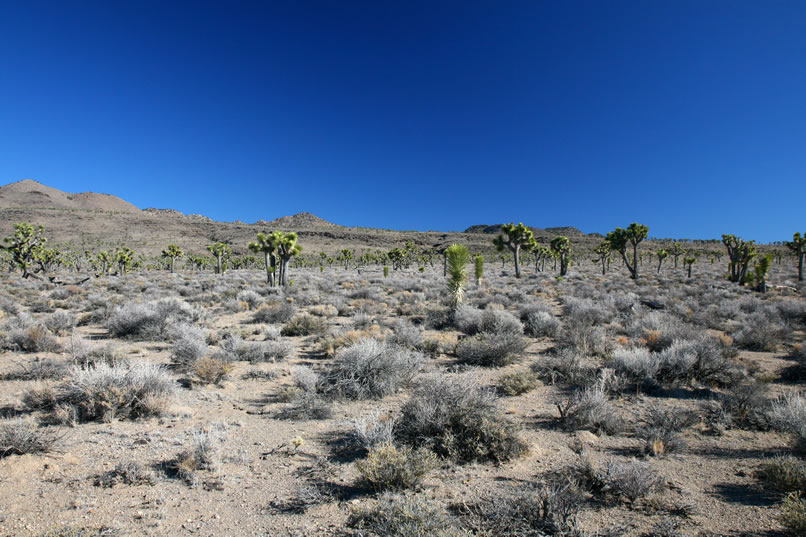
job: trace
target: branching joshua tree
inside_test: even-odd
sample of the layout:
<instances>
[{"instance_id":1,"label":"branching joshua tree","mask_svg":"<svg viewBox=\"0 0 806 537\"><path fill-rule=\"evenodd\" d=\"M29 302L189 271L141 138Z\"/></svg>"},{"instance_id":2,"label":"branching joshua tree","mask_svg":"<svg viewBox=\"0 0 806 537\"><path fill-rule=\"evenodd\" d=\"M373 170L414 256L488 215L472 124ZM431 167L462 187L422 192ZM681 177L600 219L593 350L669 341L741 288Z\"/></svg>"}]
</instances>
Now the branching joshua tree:
<instances>
[{"instance_id":1,"label":"branching joshua tree","mask_svg":"<svg viewBox=\"0 0 806 537\"><path fill-rule=\"evenodd\" d=\"M790 243L788 240L785 244L798 258L798 280L803 282L803 274L804 258L806 255L806 232L803 236L798 232L794 232L793 239Z\"/></svg>"},{"instance_id":2,"label":"branching joshua tree","mask_svg":"<svg viewBox=\"0 0 806 537\"><path fill-rule=\"evenodd\" d=\"M674 261L674 267L678 269L678 259L686 253L686 251L678 242L674 242L668 251L669 254L673 257Z\"/></svg>"},{"instance_id":3,"label":"branching joshua tree","mask_svg":"<svg viewBox=\"0 0 806 537\"><path fill-rule=\"evenodd\" d=\"M546 260L552 258L552 251L550 247L539 244L536 242L530 246L529 250L535 257L535 273L542 272L544 269Z\"/></svg>"},{"instance_id":4,"label":"branching joshua tree","mask_svg":"<svg viewBox=\"0 0 806 537\"><path fill-rule=\"evenodd\" d=\"M722 241L727 250L729 258L729 280L736 283L742 284L746 281L749 264L752 259L757 256L753 240L745 241L736 236L728 234L722 234Z\"/></svg>"},{"instance_id":5,"label":"branching joshua tree","mask_svg":"<svg viewBox=\"0 0 806 537\"><path fill-rule=\"evenodd\" d=\"M669 256L669 252L663 249L659 249L656 253L657 259L658 257L658 262L657 273L660 274L664 260Z\"/></svg>"},{"instance_id":6,"label":"branching joshua tree","mask_svg":"<svg viewBox=\"0 0 806 537\"><path fill-rule=\"evenodd\" d=\"M353 251L348 249L341 249L336 259L343 262L346 270L348 270L350 261L353 259Z\"/></svg>"},{"instance_id":7,"label":"branching joshua tree","mask_svg":"<svg viewBox=\"0 0 806 537\"><path fill-rule=\"evenodd\" d=\"M620 253L625 264L633 279L638 279L638 265L639 259L637 249L638 245L648 236L649 226L633 223L626 229L620 228L608 233L606 239L611 245L612 249ZM632 255L632 263L630 263L626 251L630 244L633 250Z\"/></svg>"},{"instance_id":8,"label":"branching joshua tree","mask_svg":"<svg viewBox=\"0 0 806 537\"><path fill-rule=\"evenodd\" d=\"M612 251L611 243L605 240L593 250L598 255L598 259L593 260L596 263L601 263L602 269L602 275L606 275L607 268L608 268L610 263Z\"/></svg>"},{"instance_id":9,"label":"branching joshua tree","mask_svg":"<svg viewBox=\"0 0 806 537\"><path fill-rule=\"evenodd\" d=\"M280 261L280 268L279 281L281 286L288 286L287 270L290 259L302 252L302 246L297 243L298 237L297 233L293 232L286 233L279 231L275 231L270 236L270 240L275 247Z\"/></svg>"},{"instance_id":10,"label":"branching joshua tree","mask_svg":"<svg viewBox=\"0 0 806 537\"><path fill-rule=\"evenodd\" d=\"M772 253L768 253L760 258L756 264L754 269L754 273L751 276L755 290L762 293L766 293L767 289L767 280L768 272L774 257Z\"/></svg>"},{"instance_id":11,"label":"branching joshua tree","mask_svg":"<svg viewBox=\"0 0 806 537\"><path fill-rule=\"evenodd\" d=\"M64 259L62 252L55 248L40 248L35 255L35 261L39 264L41 272L46 273L61 265Z\"/></svg>"},{"instance_id":12,"label":"branching joshua tree","mask_svg":"<svg viewBox=\"0 0 806 537\"><path fill-rule=\"evenodd\" d=\"M688 276L689 280L691 278L692 274L692 268L693 264L697 261L697 257L685 257L683 261L685 266L687 266Z\"/></svg>"},{"instance_id":13,"label":"branching joshua tree","mask_svg":"<svg viewBox=\"0 0 806 537\"><path fill-rule=\"evenodd\" d=\"M267 281L270 287L275 287L276 283L275 279L276 265L276 248L270 239L270 237L263 233L258 233L255 242L249 243L248 247L250 251L264 255L264 263L267 277Z\"/></svg>"},{"instance_id":14,"label":"branching joshua tree","mask_svg":"<svg viewBox=\"0 0 806 537\"><path fill-rule=\"evenodd\" d=\"M125 275L132 266L134 262L134 256L135 252L131 249L127 247L120 248L116 248L114 255L114 260L118 267L117 274L120 275Z\"/></svg>"},{"instance_id":15,"label":"branching joshua tree","mask_svg":"<svg viewBox=\"0 0 806 537\"><path fill-rule=\"evenodd\" d=\"M466 266L470 258L470 253L467 247L460 244L454 244L445 249L445 257L447 262L448 280L448 288L450 296L451 306L454 310L461 304L464 298L465 291L465 287L467 283L467 277Z\"/></svg>"},{"instance_id":16,"label":"branching joshua tree","mask_svg":"<svg viewBox=\"0 0 806 537\"><path fill-rule=\"evenodd\" d=\"M182 256L183 252L180 247L174 244L169 244L166 249L162 251L162 257L167 258L169 262L169 267L170 273L174 273L176 259Z\"/></svg>"},{"instance_id":17,"label":"branching joshua tree","mask_svg":"<svg viewBox=\"0 0 806 537\"><path fill-rule=\"evenodd\" d=\"M509 248L514 257L515 271L516 278L520 278L520 253L521 249L530 249L536 242L533 232L526 226L522 222L517 225L510 223L502 226L501 230L502 232L493 242L499 252Z\"/></svg>"},{"instance_id":18,"label":"branching joshua tree","mask_svg":"<svg viewBox=\"0 0 806 537\"><path fill-rule=\"evenodd\" d=\"M22 277L27 278L33 276L38 278L35 274L39 270L31 271L31 267L37 256L44 247L48 239L44 235L44 227L40 225L36 227L28 222L14 224L14 235L3 239L4 246L2 248L11 254L13 264L22 271Z\"/></svg>"},{"instance_id":19,"label":"branching joshua tree","mask_svg":"<svg viewBox=\"0 0 806 537\"><path fill-rule=\"evenodd\" d=\"M101 271L100 274L102 275L106 275L109 273L110 267L114 259L113 255L108 251L102 251L95 255L96 264Z\"/></svg>"},{"instance_id":20,"label":"branching joshua tree","mask_svg":"<svg viewBox=\"0 0 806 537\"><path fill-rule=\"evenodd\" d=\"M550 243L552 251L556 253L560 263L560 276L566 276L570 259L571 247L570 238L563 236L557 236Z\"/></svg>"},{"instance_id":21,"label":"branching joshua tree","mask_svg":"<svg viewBox=\"0 0 806 537\"><path fill-rule=\"evenodd\" d=\"M226 269L226 261L231 255L231 248L226 244L222 242L216 242L216 243L208 246L207 248L216 260L216 274L222 275Z\"/></svg>"}]
</instances>

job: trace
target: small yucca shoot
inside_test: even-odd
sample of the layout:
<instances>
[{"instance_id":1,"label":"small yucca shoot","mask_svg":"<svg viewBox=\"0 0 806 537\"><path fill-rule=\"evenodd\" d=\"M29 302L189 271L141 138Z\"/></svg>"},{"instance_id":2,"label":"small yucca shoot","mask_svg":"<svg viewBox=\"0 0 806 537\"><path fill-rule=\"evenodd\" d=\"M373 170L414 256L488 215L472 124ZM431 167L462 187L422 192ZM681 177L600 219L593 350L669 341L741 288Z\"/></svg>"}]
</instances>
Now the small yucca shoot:
<instances>
[{"instance_id":1,"label":"small yucca shoot","mask_svg":"<svg viewBox=\"0 0 806 537\"><path fill-rule=\"evenodd\" d=\"M482 254L477 254L474 258L475 274L477 285L481 285L482 277L483 279L484 265L484 258Z\"/></svg>"},{"instance_id":2,"label":"small yucca shoot","mask_svg":"<svg viewBox=\"0 0 806 537\"><path fill-rule=\"evenodd\" d=\"M448 288L450 295L452 309L455 309L463 302L467 280L466 266L470 258L470 252L466 246L459 244L454 244L447 248L445 252L447 273L448 277Z\"/></svg>"}]
</instances>

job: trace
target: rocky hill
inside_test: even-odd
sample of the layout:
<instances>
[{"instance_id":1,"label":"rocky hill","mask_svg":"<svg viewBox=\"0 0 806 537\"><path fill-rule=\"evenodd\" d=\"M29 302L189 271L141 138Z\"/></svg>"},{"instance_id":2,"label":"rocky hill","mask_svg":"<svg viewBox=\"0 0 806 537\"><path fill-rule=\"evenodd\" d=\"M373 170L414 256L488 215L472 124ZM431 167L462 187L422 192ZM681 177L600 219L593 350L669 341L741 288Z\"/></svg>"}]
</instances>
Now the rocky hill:
<instances>
[{"instance_id":1,"label":"rocky hill","mask_svg":"<svg viewBox=\"0 0 806 537\"><path fill-rule=\"evenodd\" d=\"M89 192L81 193L68 193L42 184L30 179L20 180L0 187L0 208L27 207L41 207L78 210L93 210L115 212L139 213L140 209L128 202L114 195Z\"/></svg>"}]
</instances>

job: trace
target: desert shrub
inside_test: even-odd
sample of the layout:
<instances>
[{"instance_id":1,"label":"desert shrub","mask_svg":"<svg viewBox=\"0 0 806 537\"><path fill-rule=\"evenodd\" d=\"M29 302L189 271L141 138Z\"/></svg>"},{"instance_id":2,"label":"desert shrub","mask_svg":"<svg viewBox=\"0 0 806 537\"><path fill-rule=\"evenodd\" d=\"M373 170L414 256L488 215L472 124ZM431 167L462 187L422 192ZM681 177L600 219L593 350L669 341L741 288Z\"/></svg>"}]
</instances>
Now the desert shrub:
<instances>
[{"instance_id":1,"label":"desert shrub","mask_svg":"<svg viewBox=\"0 0 806 537\"><path fill-rule=\"evenodd\" d=\"M542 484L490 494L474 502L466 502L452 507L457 511L463 522L479 535L493 535L503 537L543 537L551 535L574 535L576 528L576 518L585 497L576 487L569 484Z\"/></svg>"},{"instance_id":2,"label":"desert shrub","mask_svg":"<svg viewBox=\"0 0 806 537\"><path fill-rule=\"evenodd\" d=\"M394 323L392 336L389 341L398 345L415 349L420 349L423 344L423 340L422 329L409 321L404 319L400 319Z\"/></svg>"},{"instance_id":3,"label":"desert shrub","mask_svg":"<svg viewBox=\"0 0 806 537\"><path fill-rule=\"evenodd\" d=\"M77 323L75 316L65 311L56 311L45 318L45 326L53 333L57 335L62 335L73 329Z\"/></svg>"},{"instance_id":4,"label":"desert shrub","mask_svg":"<svg viewBox=\"0 0 806 537\"><path fill-rule=\"evenodd\" d=\"M653 456L662 456L683 451L686 447L686 443L679 433L697 422L698 418L695 414L681 409L665 409L659 406L651 406L644 418L644 424L636 429L636 436L644 441L644 453Z\"/></svg>"},{"instance_id":5,"label":"desert shrub","mask_svg":"<svg viewBox=\"0 0 806 537\"><path fill-rule=\"evenodd\" d=\"M287 322L293 318L297 310L295 306L291 303L283 302L283 303L261 306L252 316L251 321L255 323L278 324Z\"/></svg>"},{"instance_id":6,"label":"desert shrub","mask_svg":"<svg viewBox=\"0 0 806 537\"><path fill-rule=\"evenodd\" d=\"M275 362L284 360L290 356L292 352L292 346L286 342L270 341L253 342L250 341L246 342L242 342L237 346L236 353L239 359L251 362Z\"/></svg>"},{"instance_id":7,"label":"desert shrub","mask_svg":"<svg viewBox=\"0 0 806 537\"><path fill-rule=\"evenodd\" d=\"M316 393L303 391L299 391L293 397L289 404L278 412L276 418L287 420L316 420L329 419L332 415L332 401Z\"/></svg>"},{"instance_id":8,"label":"desert shrub","mask_svg":"<svg viewBox=\"0 0 806 537\"><path fill-rule=\"evenodd\" d=\"M129 485L154 484L154 477L152 471L137 461L124 461L119 463L111 470L98 477L95 482L95 486L110 488L120 484L125 485Z\"/></svg>"},{"instance_id":9,"label":"desert shrub","mask_svg":"<svg viewBox=\"0 0 806 537\"><path fill-rule=\"evenodd\" d=\"M698 382L704 384L722 386L731 386L740 380L743 376L744 372L731 357L730 349L726 348L715 339L710 337L703 336L690 340L676 340L668 347L658 354L659 370L658 377L661 382L668 385L679 385L685 383Z\"/></svg>"},{"instance_id":10,"label":"desert shrub","mask_svg":"<svg viewBox=\"0 0 806 537\"><path fill-rule=\"evenodd\" d=\"M523 334L523 326L517 317L508 311L495 309L488 309L482 312L479 328L480 332L502 335L507 334L519 335Z\"/></svg>"},{"instance_id":11,"label":"desert shrub","mask_svg":"<svg viewBox=\"0 0 806 537\"><path fill-rule=\"evenodd\" d=\"M208 354L209 350L201 330L195 329L185 331L182 335L175 340L172 347L172 353L171 358L173 363L183 369L187 369L191 367L199 360Z\"/></svg>"},{"instance_id":12,"label":"desert shrub","mask_svg":"<svg viewBox=\"0 0 806 537\"><path fill-rule=\"evenodd\" d=\"M20 418L0 420L0 458L11 455L19 455L37 453L44 453L50 451L57 440L57 436L48 428L40 427L31 420Z\"/></svg>"},{"instance_id":13,"label":"desert shrub","mask_svg":"<svg viewBox=\"0 0 806 537\"><path fill-rule=\"evenodd\" d=\"M528 370L504 375L499 378L496 386L499 392L509 396L515 396L527 393L538 387L541 383L537 375L532 370Z\"/></svg>"},{"instance_id":14,"label":"desert shrub","mask_svg":"<svg viewBox=\"0 0 806 537\"><path fill-rule=\"evenodd\" d=\"M250 310L256 310L263 301L263 297L256 292L252 290L241 290L236 296L236 300L247 304Z\"/></svg>"},{"instance_id":15,"label":"desert shrub","mask_svg":"<svg viewBox=\"0 0 806 537\"><path fill-rule=\"evenodd\" d=\"M47 329L43 324L36 323L24 327L12 329L7 337L10 344L10 348L19 350L26 353L49 352L55 352L61 349L56 339Z\"/></svg>"},{"instance_id":16,"label":"desert shrub","mask_svg":"<svg viewBox=\"0 0 806 537\"><path fill-rule=\"evenodd\" d=\"M560 421L564 428L571 430L588 430L598 433L616 434L623 429L623 420L610 403L602 383L598 383L583 389L575 390L571 395L555 404L560 414Z\"/></svg>"},{"instance_id":17,"label":"desert shrub","mask_svg":"<svg viewBox=\"0 0 806 537\"><path fill-rule=\"evenodd\" d=\"M532 364L531 368L540 379L551 384L564 383L573 386L586 386L591 384L596 378L598 366L585 359L581 354L571 349L565 349L553 354L542 356Z\"/></svg>"},{"instance_id":18,"label":"desert shrub","mask_svg":"<svg viewBox=\"0 0 806 537\"><path fill-rule=\"evenodd\" d=\"M615 308L613 302L608 298L601 298L594 300L587 298L580 298L569 296L564 296L563 301L564 311L567 319L566 324L575 325L603 325L612 321L616 314Z\"/></svg>"},{"instance_id":19,"label":"desert shrub","mask_svg":"<svg viewBox=\"0 0 806 537\"><path fill-rule=\"evenodd\" d=\"M204 357L195 361L191 366L190 370L198 381L204 384L218 384L227 378L232 369L232 364L213 357Z\"/></svg>"},{"instance_id":20,"label":"desert shrub","mask_svg":"<svg viewBox=\"0 0 806 537\"><path fill-rule=\"evenodd\" d=\"M806 491L806 462L802 459L791 456L776 456L765 461L758 473L759 478L765 487L774 490L787 493L792 492L802 492Z\"/></svg>"},{"instance_id":21,"label":"desert shrub","mask_svg":"<svg viewBox=\"0 0 806 537\"><path fill-rule=\"evenodd\" d=\"M754 380L737 384L728 391L718 397L718 403L721 407L721 411L727 418L726 426L748 429L766 429L769 425L769 401L766 395L769 387L765 384Z\"/></svg>"},{"instance_id":22,"label":"desert shrub","mask_svg":"<svg viewBox=\"0 0 806 537\"><path fill-rule=\"evenodd\" d=\"M656 471L647 463L635 460L624 462L612 460L608 462L604 476L605 485L604 490L609 494L626 499L632 504L661 488L663 481Z\"/></svg>"},{"instance_id":23,"label":"desert shrub","mask_svg":"<svg viewBox=\"0 0 806 537\"><path fill-rule=\"evenodd\" d=\"M376 505L354 511L348 521L348 525L356 530L380 537L470 537L470 533L460 529L458 522L448 515L441 506L424 496L388 492L381 494Z\"/></svg>"},{"instance_id":24,"label":"desert shrub","mask_svg":"<svg viewBox=\"0 0 806 537\"><path fill-rule=\"evenodd\" d=\"M227 332L215 335L211 332L208 336L207 341L210 344L217 344L218 347L212 356L215 358L225 362L233 362L239 360L238 349L242 346L244 342L242 338L239 334L232 332Z\"/></svg>"},{"instance_id":25,"label":"desert shrub","mask_svg":"<svg viewBox=\"0 0 806 537\"><path fill-rule=\"evenodd\" d=\"M367 313L359 311L354 314L351 319L352 321L352 327L357 330L362 330L370 328L376 321L375 317Z\"/></svg>"},{"instance_id":26,"label":"desert shrub","mask_svg":"<svg viewBox=\"0 0 806 537\"><path fill-rule=\"evenodd\" d=\"M456 309L454 313L454 324L457 329L466 334L471 335L478 333L480 330L482 311L467 304L461 304Z\"/></svg>"},{"instance_id":27,"label":"desert shrub","mask_svg":"<svg viewBox=\"0 0 806 537\"><path fill-rule=\"evenodd\" d=\"M423 365L425 357L420 353L404 347L368 338L337 351L335 360L326 376L330 391L336 395L350 399L378 399L393 393L410 382Z\"/></svg>"},{"instance_id":28,"label":"desert shrub","mask_svg":"<svg viewBox=\"0 0 806 537\"><path fill-rule=\"evenodd\" d=\"M202 311L177 298L166 298L161 300L144 303L128 303L116 308L106 322L106 326L112 336L124 338L155 339L162 338L171 323L195 323L203 317Z\"/></svg>"},{"instance_id":29,"label":"desert shrub","mask_svg":"<svg viewBox=\"0 0 806 537\"><path fill-rule=\"evenodd\" d=\"M295 316L291 319L282 327L281 334L284 336L306 336L316 334L324 331L325 325L324 321L320 318L305 314Z\"/></svg>"},{"instance_id":30,"label":"desert shrub","mask_svg":"<svg viewBox=\"0 0 806 537\"><path fill-rule=\"evenodd\" d=\"M559 334L562 324L558 318L554 317L549 311L529 311L521 316L525 333L532 337L538 338L543 337L554 338Z\"/></svg>"},{"instance_id":31,"label":"desert shrub","mask_svg":"<svg viewBox=\"0 0 806 537\"><path fill-rule=\"evenodd\" d=\"M744 317L740 322L740 326L731 334L736 345L740 348L755 351L775 351L780 343L785 342L788 335L787 325L775 316L771 315L766 311L758 311Z\"/></svg>"},{"instance_id":32,"label":"desert shrub","mask_svg":"<svg viewBox=\"0 0 806 537\"><path fill-rule=\"evenodd\" d=\"M89 368L72 367L65 383L60 386L56 403L62 405L70 405L76 409L77 416L80 421L107 420L114 418L135 418L144 416L159 415L165 408L175 392L176 380L160 366L144 361L133 361L111 365L101 363Z\"/></svg>"},{"instance_id":33,"label":"desert shrub","mask_svg":"<svg viewBox=\"0 0 806 537\"><path fill-rule=\"evenodd\" d=\"M790 493L784 500L781 507L780 522L793 534L797 536L806 536L806 503L801 496L801 493Z\"/></svg>"},{"instance_id":34,"label":"desert shrub","mask_svg":"<svg viewBox=\"0 0 806 537\"><path fill-rule=\"evenodd\" d=\"M390 443L370 448L366 459L356 462L356 467L361 477L362 486L373 489L377 491L414 489L420 485L424 476L437 466L437 459L433 452L425 448L415 449L405 446L399 448Z\"/></svg>"},{"instance_id":35,"label":"desert shrub","mask_svg":"<svg viewBox=\"0 0 806 537\"><path fill-rule=\"evenodd\" d=\"M612 358L607 364L613 368L617 375L623 378L638 390L650 390L657 387L657 380L660 370L660 362L657 354L642 348L622 348L615 351Z\"/></svg>"},{"instance_id":36,"label":"desert shrub","mask_svg":"<svg viewBox=\"0 0 806 537\"><path fill-rule=\"evenodd\" d=\"M172 460L168 462L168 470L184 481L189 485L194 486L198 483L198 471L217 472L220 464L220 452L224 434L217 427L193 431L189 440L189 446L182 451Z\"/></svg>"},{"instance_id":37,"label":"desert shrub","mask_svg":"<svg viewBox=\"0 0 806 537\"><path fill-rule=\"evenodd\" d=\"M378 412L367 412L351 421L350 439L352 444L358 448L366 450L383 445L391 444L394 438L393 431L394 421L383 416Z\"/></svg>"},{"instance_id":38,"label":"desert shrub","mask_svg":"<svg viewBox=\"0 0 806 537\"><path fill-rule=\"evenodd\" d=\"M0 376L1 380L28 380L41 381L62 378L65 374L68 366L62 362L52 360L42 359L37 357L28 363L21 364L18 370Z\"/></svg>"},{"instance_id":39,"label":"desert shrub","mask_svg":"<svg viewBox=\"0 0 806 537\"><path fill-rule=\"evenodd\" d=\"M645 315L637 316L628 328L628 333L634 337L644 339L649 350L656 352L666 349L676 340L686 340L696 338L699 332L690 325L667 313L656 311L651 311Z\"/></svg>"},{"instance_id":40,"label":"desert shrub","mask_svg":"<svg viewBox=\"0 0 806 537\"><path fill-rule=\"evenodd\" d=\"M780 397L772 402L768 415L768 420L772 427L779 431L791 434L793 438L793 449L800 454L806 453L806 400L800 392L790 392Z\"/></svg>"},{"instance_id":41,"label":"desert shrub","mask_svg":"<svg viewBox=\"0 0 806 537\"><path fill-rule=\"evenodd\" d=\"M557 345L559 349L569 349L583 355L596 355L603 356L609 353L612 347L607 338L607 333L604 327L586 323L576 323L565 321L556 338Z\"/></svg>"},{"instance_id":42,"label":"desert shrub","mask_svg":"<svg viewBox=\"0 0 806 537\"><path fill-rule=\"evenodd\" d=\"M517 334L505 332L500 333L486 332L473 336L467 337L459 341L455 350L458 360L464 363L489 367L499 367L511 364L521 356L527 345L523 337Z\"/></svg>"},{"instance_id":43,"label":"desert shrub","mask_svg":"<svg viewBox=\"0 0 806 537\"><path fill-rule=\"evenodd\" d=\"M798 322L806 325L806 304L803 300L785 299L778 302L776 305L781 316L785 321Z\"/></svg>"},{"instance_id":44,"label":"desert shrub","mask_svg":"<svg viewBox=\"0 0 806 537\"><path fill-rule=\"evenodd\" d=\"M403 406L395 427L396 438L407 445L429 447L437 454L458 462L487 461L501 462L520 456L526 452L527 446L519 436L517 427L497 409L494 394L481 388L474 382L460 382L450 379L431 378L423 382Z\"/></svg>"},{"instance_id":45,"label":"desert shrub","mask_svg":"<svg viewBox=\"0 0 806 537\"><path fill-rule=\"evenodd\" d=\"M62 527L51 529L42 534L38 537L118 537L122 535L120 531L114 528L104 526L99 528L77 527Z\"/></svg>"}]
</instances>

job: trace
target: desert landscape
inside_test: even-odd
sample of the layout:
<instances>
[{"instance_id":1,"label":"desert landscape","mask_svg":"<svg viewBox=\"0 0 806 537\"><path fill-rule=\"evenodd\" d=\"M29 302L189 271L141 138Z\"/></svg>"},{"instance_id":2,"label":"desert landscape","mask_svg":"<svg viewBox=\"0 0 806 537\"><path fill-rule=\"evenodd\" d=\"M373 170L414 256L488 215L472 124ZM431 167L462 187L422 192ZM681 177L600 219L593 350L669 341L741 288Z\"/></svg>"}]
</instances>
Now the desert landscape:
<instances>
[{"instance_id":1,"label":"desert landscape","mask_svg":"<svg viewBox=\"0 0 806 537\"><path fill-rule=\"evenodd\" d=\"M111 194L69 194L29 179L0 187L3 247L0 257L0 535L17 536L491 536L771 536L806 533L806 398L806 288L798 277L804 246L800 233L784 244L757 244L726 233L721 240L659 239L639 223L587 235L575 228L532 228L504 222L456 231L409 232L339 226L306 213L253 223L221 222L168 209L141 209Z\"/></svg>"}]
</instances>

